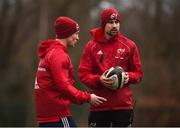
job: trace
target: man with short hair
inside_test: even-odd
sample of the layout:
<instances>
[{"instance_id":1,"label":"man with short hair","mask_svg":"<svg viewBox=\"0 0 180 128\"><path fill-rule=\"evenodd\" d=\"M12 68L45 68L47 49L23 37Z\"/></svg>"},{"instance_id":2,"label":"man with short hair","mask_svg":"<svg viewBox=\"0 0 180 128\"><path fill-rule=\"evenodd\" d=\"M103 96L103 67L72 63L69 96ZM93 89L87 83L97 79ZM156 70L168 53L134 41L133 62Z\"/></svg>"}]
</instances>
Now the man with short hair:
<instances>
[{"instance_id":1,"label":"man with short hair","mask_svg":"<svg viewBox=\"0 0 180 128\"><path fill-rule=\"evenodd\" d=\"M78 72L80 79L86 86L92 90L92 92L107 99L107 102L105 102L100 106L91 106L89 115L88 124L91 127L126 127L132 125L133 117L133 101L132 97L131 84L135 84L140 82L142 76L142 72L140 59L137 47L135 43L123 35L119 32L121 16L117 10L113 8L107 8L102 10L101 17L101 26L97 28L91 30L92 39L86 44L80 63ZM117 66L121 67L125 72L123 83L123 87L116 90L114 90L112 86L113 86L114 82L112 78L106 78L106 73L111 67L115 67Z\"/></svg>"},{"instance_id":2,"label":"man with short hair","mask_svg":"<svg viewBox=\"0 0 180 128\"><path fill-rule=\"evenodd\" d=\"M48 40L41 42L38 50L38 55L40 59L36 75L35 90L35 98L37 122L40 127L76 127L76 124L73 119L70 110L70 106L71 102L76 104L89 103L94 106L100 106L106 99L102 97L96 96L95 94L91 94L78 90L73 86L75 86L74 75L74 71L72 63L67 50L68 47L73 46L73 48L79 39L79 27L77 22L67 17L62 16L57 18L54 25L56 34L56 39Z\"/></svg>"}]
</instances>

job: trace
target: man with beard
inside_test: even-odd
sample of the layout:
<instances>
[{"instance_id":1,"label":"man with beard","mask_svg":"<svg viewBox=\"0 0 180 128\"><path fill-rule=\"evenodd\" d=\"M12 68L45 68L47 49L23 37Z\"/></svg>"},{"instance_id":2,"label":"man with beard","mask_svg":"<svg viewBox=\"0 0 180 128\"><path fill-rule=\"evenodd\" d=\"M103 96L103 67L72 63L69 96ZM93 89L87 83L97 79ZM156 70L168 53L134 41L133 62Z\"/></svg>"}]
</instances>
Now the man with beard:
<instances>
[{"instance_id":1,"label":"man with beard","mask_svg":"<svg viewBox=\"0 0 180 128\"><path fill-rule=\"evenodd\" d=\"M101 106L95 107L97 106L91 106L89 115L88 124L91 127L122 127L131 126L133 121L133 101L132 97L131 84L135 84L141 81L142 73L141 64L139 55L137 47L135 43L126 37L122 35L119 31L120 27L120 21L121 17L117 10L113 8L107 8L102 11L101 16L101 26L97 28L91 30L90 32L93 38L87 43L82 56L80 63L78 72L80 79L86 86L92 90L92 92L107 99L107 102L104 102ZM125 72L123 83L123 87L116 90L112 90L113 82L113 78L106 78L105 74L109 68L118 66L122 67Z\"/></svg>"}]
</instances>

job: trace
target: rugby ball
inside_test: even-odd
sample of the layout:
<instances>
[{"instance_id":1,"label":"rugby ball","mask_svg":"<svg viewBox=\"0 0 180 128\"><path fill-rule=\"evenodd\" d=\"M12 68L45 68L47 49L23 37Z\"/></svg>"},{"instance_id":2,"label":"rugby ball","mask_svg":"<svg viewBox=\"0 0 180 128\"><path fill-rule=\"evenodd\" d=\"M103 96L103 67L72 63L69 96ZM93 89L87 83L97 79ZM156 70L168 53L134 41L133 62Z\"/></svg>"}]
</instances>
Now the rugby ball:
<instances>
[{"instance_id":1,"label":"rugby ball","mask_svg":"<svg viewBox=\"0 0 180 128\"><path fill-rule=\"evenodd\" d=\"M113 83L112 90L117 90L118 88L122 88L124 84L123 85L125 73L122 67L118 66L114 67L111 67L107 72L105 75L107 78L112 78L113 79Z\"/></svg>"}]
</instances>

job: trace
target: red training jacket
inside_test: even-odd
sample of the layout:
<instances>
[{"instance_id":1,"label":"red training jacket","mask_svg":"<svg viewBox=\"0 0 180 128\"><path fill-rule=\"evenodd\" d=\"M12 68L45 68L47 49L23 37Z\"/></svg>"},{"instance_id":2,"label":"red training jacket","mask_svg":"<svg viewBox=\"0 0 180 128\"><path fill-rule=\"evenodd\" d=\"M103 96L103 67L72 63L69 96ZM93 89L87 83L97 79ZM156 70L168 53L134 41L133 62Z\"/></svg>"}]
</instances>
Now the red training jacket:
<instances>
[{"instance_id":1,"label":"red training jacket","mask_svg":"<svg viewBox=\"0 0 180 128\"><path fill-rule=\"evenodd\" d=\"M76 89L74 86L74 70L71 61L67 52L67 49L56 40L49 40L41 43L38 50L38 55L40 58L40 60L36 76L35 91L36 111L37 117L37 121L38 123L45 122L54 122L59 121L59 118L67 116L71 116L70 107L70 102L72 102L78 104L89 102L90 98L90 94Z\"/></svg>"},{"instance_id":2,"label":"red training jacket","mask_svg":"<svg viewBox=\"0 0 180 128\"><path fill-rule=\"evenodd\" d=\"M103 32L102 28L96 28L90 31L93 37L93 39L88 42L84 50L80 63L78 72L80 79L85 85L91 89L92 89L92 92L107 99L108 101L103 103L101 106L97 107L91 106L91 111L101 111L112 110L131 109L133 108L133 104L132 93L130 86L127 86L117 90L118 91L113 91L103 86L100 82L100 75L106 70L114 66L121 66L125 71L129 73L129 81L128 85L130 84L134 84L140 81L142 76L142 72L140 58L138 52L138 50L134 42L128 39L119 33L115 38L107 40L104 36L104 32Z\"/></svg>"}]
</instances>

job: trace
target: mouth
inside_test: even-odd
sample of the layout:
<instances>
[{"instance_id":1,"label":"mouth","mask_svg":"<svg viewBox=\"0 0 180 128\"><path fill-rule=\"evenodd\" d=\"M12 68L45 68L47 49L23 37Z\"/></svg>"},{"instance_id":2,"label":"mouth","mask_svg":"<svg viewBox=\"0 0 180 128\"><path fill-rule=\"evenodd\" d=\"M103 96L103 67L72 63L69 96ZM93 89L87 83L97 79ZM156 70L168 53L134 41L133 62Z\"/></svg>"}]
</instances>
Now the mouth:
<instances>
[{"instance_id":1,"label":"mouth","mask_svg":"<svg viewBox=\"0 0 180 128\"><path fill-rule=\"evenodd\" d=\"M119 31L116 29L112 29L111 32L116 33Z\"/></svg>"},{"instance_id":2,"label":"mouth","mask_svg":"<svg viewBox=\"0 0 180 128\"><path fill-rule=\"evenodd\" d=\"M113 30L109 33L113 34L117 34L119 32L117 30Z\"/></svg>"}]
</instances>

